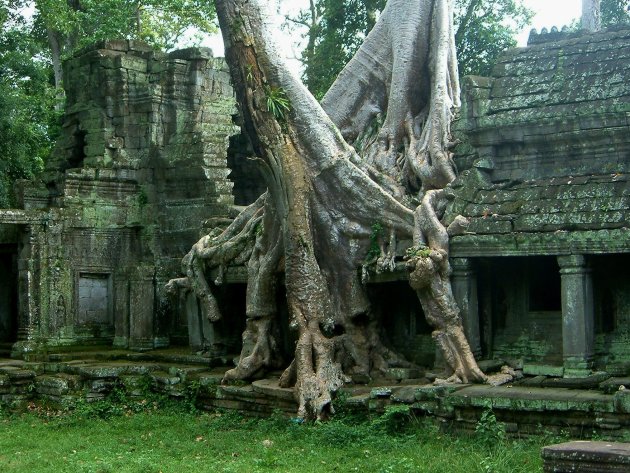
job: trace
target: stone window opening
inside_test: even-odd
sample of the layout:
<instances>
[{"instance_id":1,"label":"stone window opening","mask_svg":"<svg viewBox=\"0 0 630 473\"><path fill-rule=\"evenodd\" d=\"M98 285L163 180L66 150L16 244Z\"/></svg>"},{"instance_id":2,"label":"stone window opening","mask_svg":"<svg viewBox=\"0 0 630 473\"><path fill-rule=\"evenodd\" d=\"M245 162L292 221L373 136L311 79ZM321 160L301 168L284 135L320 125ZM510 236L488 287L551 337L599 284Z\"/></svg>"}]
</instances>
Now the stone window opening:
<instances>
[{"instance_id":1,"label":"stone window opening","mask_svg":"<svg viewBox=\"0 0 630 473\"><path fill-rule=\"evenodd\" d=\"M18 322L18 306L17 283L18 278L17 269L17 249L16 245L0 245L0 349L2 344L11 344L17 340Z\"/></svg>"},{"instance_id":2,"label":"stone window opening","mask_svg":"<svg viewBox=\"0 0 630 473\"><path fill-rule=\"evenodd\" d=\"M74 140L74 145L69 155L68 162L70 168L78 168L82 167L84 161L86 156L85 149L87 132L77 127L77 128L73 136Z\"/></svg>"},{"instance_id":3,"label":"stone window opening","mask_svg":"<svg viewBox=\"0 0 630 473\"><path fill-rule=\"evenodd\" d=\"M113 325L112 297L112 290L111 275L108 273L80 273L78 283L78 306L77 321L79 325Z\"/></svg>"}]
</instances>

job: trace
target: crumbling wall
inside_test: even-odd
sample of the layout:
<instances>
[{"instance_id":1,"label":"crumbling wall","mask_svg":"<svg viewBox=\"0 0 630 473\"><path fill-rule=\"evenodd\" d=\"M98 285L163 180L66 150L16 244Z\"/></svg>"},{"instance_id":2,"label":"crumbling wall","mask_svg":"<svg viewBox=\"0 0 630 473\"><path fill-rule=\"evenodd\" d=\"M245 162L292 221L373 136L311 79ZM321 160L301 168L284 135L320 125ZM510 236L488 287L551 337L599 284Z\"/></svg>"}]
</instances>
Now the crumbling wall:
<instances>
[{"instance_id":1,"label":"crumbling wall","mask_svg":"<svg viewBox=\"0 0 630 473\"><path fill-rule=\"evenodd\" d=\"M65 63L66 108L61 135L41 181L23 184L20 197L23 208L43 213L39 224L31 228L25 242L25 265L32 265L26 277L37 281L33 290L19 289L37 311L23 319L25 338L47 346L96 343L143 349L169 345L171 336L186 332L185 317L179 316L161 288L178 272L181 258L197 239L203 221L226 219L233 201L226 158L229 136L239 131L231 121L236 109L226 65L205 48L193 48L166 54L134 41L106 41L79 52ZM22 342L18 350L27 350Z\"/></svg>"}]
</instances>

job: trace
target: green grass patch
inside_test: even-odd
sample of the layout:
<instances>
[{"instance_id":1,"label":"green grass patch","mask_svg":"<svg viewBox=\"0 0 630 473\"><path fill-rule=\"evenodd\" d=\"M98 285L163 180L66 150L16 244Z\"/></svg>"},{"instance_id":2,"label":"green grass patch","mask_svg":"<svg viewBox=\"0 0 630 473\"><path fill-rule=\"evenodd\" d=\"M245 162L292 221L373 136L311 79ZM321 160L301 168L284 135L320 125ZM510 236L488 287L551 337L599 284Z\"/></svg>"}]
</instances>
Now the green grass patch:
<instances>
[{"instance_id":1,"label":"green grass patch","mask_svg":"<svg viewBox=\"0 0 630 473\"><path fill-rule=\"evenodd\" d=\"M541 472L540 450L544 440L515 441L502 438L491 444L487 443L488 430L466 437L446 435L424 420L416 419L403 409L394 409L377 418L367 419L342 415L327 423L302 424L277 415L265 420L247 419L233 413L200 413L170 405L160 405L155 401L123 399L114 410L111 401L89 407L80 405L72 410L57 411L31 405L31 412L23 414L4 414L0 420L0 472L11 472L165 472L340 472L385 473L430 472L434 473L477 472Z\"/></svg>"}]
</instances>

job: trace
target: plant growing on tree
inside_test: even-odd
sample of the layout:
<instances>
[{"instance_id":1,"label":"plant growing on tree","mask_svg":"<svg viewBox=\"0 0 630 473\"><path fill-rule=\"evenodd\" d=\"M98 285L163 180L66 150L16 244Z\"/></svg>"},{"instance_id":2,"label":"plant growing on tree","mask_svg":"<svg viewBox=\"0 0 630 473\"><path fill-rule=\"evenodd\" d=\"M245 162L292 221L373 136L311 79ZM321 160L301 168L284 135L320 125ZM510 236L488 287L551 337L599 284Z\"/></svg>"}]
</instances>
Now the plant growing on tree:
<instances>
[{"instance_id":1,"label":"plant growing on tree","mask_svg":"<svg viewBox=\"0 0 630 473\"><path fill-rule=\"evenodd\" d=\"M268 18L263 0L216 0L216 5L226 47L226 54L246 130L265 169L269 191L242 212L222 234L201 238L182 261L186 277L170 281L168 289L193 289L211 321L222 317L214 292L222 277L208 283L205 276L208 269L223 270L228 264L248 264L247 319L242 351L237 366L225 374L224 382L261 376L266 370L284 366L278 350L276 293L280 273L284 273L290 325L298 337L293 358L280 379L281 386L294 386L301 418L323 418L332 412L331 397L340 386L354 378L363 379L409 363L382 344L378 315L372 312L359 271L370 249L375 220L388 238L382 244L376 270L390 270L395 264L397 238L411 238L416 248L428 248L407 258L410 284L417 293L429 322L435 327L433 335L452 371L451 382L483 381L487 377L479 370L466 340L451 289L448 250L449 237L467 226L463 217L447 223L441 220L446 201L445 187L456 177L451 152L450 124L459 104L459 89L450 0L390 0L366 40L319 103L285 66L270 36ZM282 121L268 109L266 91L270 89L282 90L291 104ZM352 144L362 142L359 154ZM257 233L261 221L265 231Z\"/></svg>"}]
</instances>

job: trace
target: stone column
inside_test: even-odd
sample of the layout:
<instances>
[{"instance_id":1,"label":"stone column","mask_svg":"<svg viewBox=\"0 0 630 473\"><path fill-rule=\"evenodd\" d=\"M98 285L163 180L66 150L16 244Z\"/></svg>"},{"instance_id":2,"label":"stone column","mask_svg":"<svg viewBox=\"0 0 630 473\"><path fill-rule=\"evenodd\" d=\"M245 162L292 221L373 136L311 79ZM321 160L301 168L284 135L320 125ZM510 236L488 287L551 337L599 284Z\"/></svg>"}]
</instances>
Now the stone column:
<instances>
[{"instance_id":1,"label":"stone column","mask_svg":"<svg viewBox=\"0 0 630 473\"><path fill-rule=\"evenodd\" d=\"M586 376L591 373L592 362L594 347L594 312L592 279L590 270L583 255L572 255L568 256L558 256L557 260L560 267L562 300L563 336L563 356L565 372L565 377L575 377Z\"/></svg>"},{"instance_id":2,"label":"stone column","mask_svg":"<svg viewBox=\"0 0 630 473\"><path fill-rule=\"evenodd\" d=\"M154 348L155 327L154 310L155 293L154 274L154 268L151 266L138 266L135 270L130 281L129 306L129 348L133 350L145 350Z\"/></svg>"},{"instance_id":3,"label":"stone column","mask_svg":"<svg viewBox=\"0 0 630 473\"><path fill-rule=\"evenodd\" d=\"M130 302L130 297L129 284L126 273L117 272L113 275L114 279L114 292L115 296L114 303L114 328L115 334L113 346L117 348L129 348L130 320L130 316L129 312Z\"/></svg>"},{"instance_id":4,"label":"stone column","mask_svg":"<svg viewBox=\"0 0 630 473\"><path fill-rule=\"evenodd\" d=\"M13 345L11 356L15 358L22 358L28 360L35 360L41 349L40 342L40 297L39 289L40 283L39 279L40 251L40 234L42 229L37 225L28 225L25 230L22 237L22 248L18 257L18 289L19 293L18 308L18 341Z\"/></svg>"},{"instance_id":5,"label":"stone column","mask_svg":"<svg viewBox=\"0 0 630 473\"><path fill-rule=\"evenodd\" d=\"M482 355L481 345L480 328L478 308L477 281L476 274L472 266L472 261L468 258L451 258L451 265L453 270L452 277L452 288L455 299L459 307L465 333L473 353L477 359Z\"/></svg>"}]
</instances>

